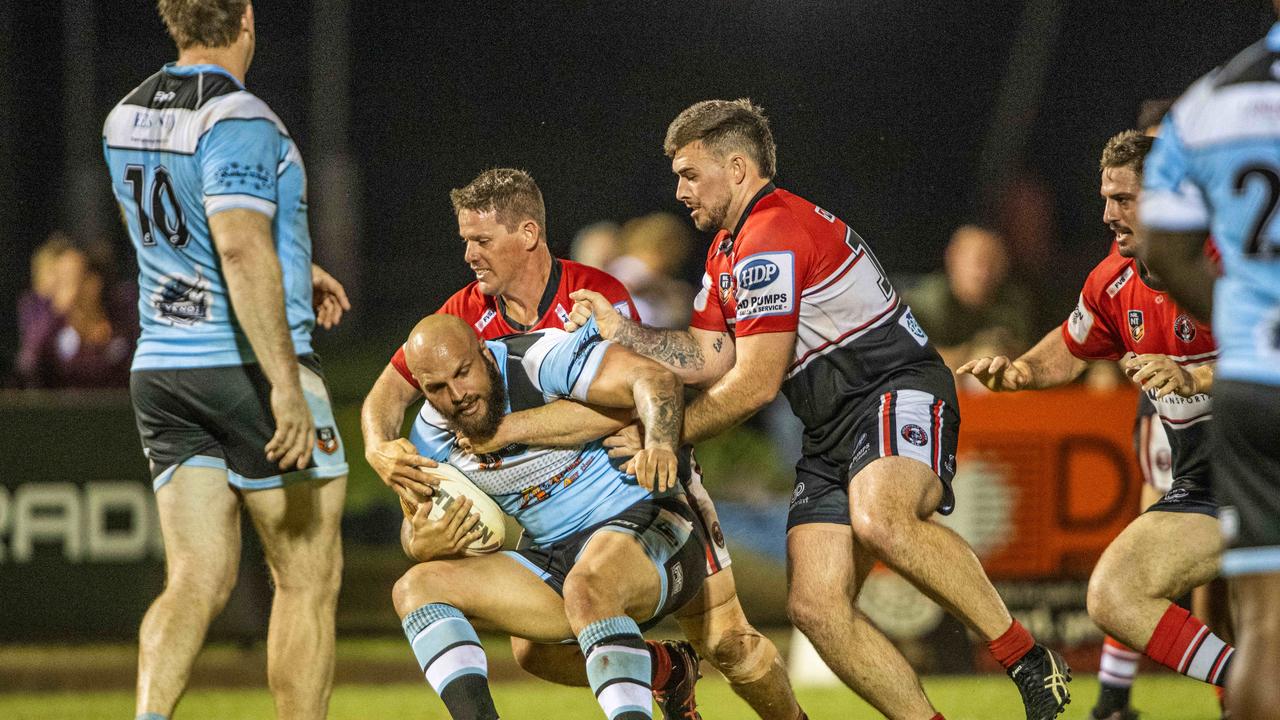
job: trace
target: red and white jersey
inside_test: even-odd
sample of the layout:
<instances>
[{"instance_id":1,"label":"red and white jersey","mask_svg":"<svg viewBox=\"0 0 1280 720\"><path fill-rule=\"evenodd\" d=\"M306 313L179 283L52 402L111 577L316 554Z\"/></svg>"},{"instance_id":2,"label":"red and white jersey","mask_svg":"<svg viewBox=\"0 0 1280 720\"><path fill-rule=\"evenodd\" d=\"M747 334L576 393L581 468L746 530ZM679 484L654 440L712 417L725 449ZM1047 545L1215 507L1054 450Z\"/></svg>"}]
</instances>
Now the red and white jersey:
<instances>
[{"instance_id":1,"label":"red and white jersey","mask_svg":"<svg viewBox=\"0 0 1280 720\"><path fill-rule=\"evenodd\" d=\"M1218 352L1211 330L1178 306L1167 293L1153 289L1145 283L1135 259L1123 257L1113 250L1088 276L1076 308L1062 326L1062 334L1067 347L1074 356L1088 360L1119 360L1126 352L1167 355L1187 369L1214 362ZM1212 406L1210 396L1202 393L1188 399L1174 394L1158 400L1151 391L1148 396L1167 430L1172 453L1174 477L1208 478L1208 455L1207 420L1211 418Z\"/></svg>"},{"instance_id":2,"label":"red and white jersey","mask_svg":"<svg viewBox=\"0 0 1280 720\"><path fill-rule=\"evenodd\" d=\"M457 316L469 322L483 339L490 340L509 335L530 332L549 328L562 329L575 302L568 296L578 289L587 289L601 294L622 313L636 321L641 320L628 290L614 277L598 269L572 261L553 258L551 273L538 307L538 321L532 326L523 326L507 317L501 299L481 293L477 282L473 281L450 297L437 312ZM403 346L392 356L391 363L405 380L415 388L420 389L419 384L408 370Z\"/></svg>"},{"instance_id":3,"label":"red and white jersey","mask_svg":"<svg viewBox=\"0 0 1280 720\"><path fill-rule=\"evenodd\" d=\"M876 389L910 371L933 382L920 388L930 390L940 382L947 397L954 395L954 384L936 352L861 237L835 215L770 183L751 202L734 232L720 231L709 250L700 292L695 299L692 326L707 331L727 331L740 338L760 333L796 331L796 342L783 386L793 410L806 426L806 452L824 451L859 403L876 394Z\"/></svg>"}]
</instances>

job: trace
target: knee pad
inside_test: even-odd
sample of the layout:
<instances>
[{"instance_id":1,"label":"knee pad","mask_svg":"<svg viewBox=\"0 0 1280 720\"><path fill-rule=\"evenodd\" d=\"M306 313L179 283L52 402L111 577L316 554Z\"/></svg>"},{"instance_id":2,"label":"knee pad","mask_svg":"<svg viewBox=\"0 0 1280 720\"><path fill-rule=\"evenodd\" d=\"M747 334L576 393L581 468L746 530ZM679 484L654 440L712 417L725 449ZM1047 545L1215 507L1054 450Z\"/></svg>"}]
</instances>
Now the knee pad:
<instances>
[{"instance_id":1,"label":"knee pad","mask_svg":"<svg viewBox=\"0 0 1280 720\"><path fill-rule=\"evenodd\" d=\"M711 661L732 685L745 685L758 681L769 673L775 665L781 665L781 659L774 644L750 626L741 628L733 628L722 636L712 651Z\"/></svg>"}]
</instances>

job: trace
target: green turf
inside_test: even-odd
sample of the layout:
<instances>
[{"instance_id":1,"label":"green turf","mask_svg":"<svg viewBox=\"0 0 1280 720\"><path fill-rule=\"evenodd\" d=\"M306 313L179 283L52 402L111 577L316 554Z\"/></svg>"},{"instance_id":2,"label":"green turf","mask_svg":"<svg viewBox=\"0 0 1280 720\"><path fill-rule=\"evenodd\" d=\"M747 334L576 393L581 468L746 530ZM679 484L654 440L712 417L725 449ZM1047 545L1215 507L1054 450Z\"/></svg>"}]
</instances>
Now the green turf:
<instances>
[{"instance_id":1,"label":"green turf","mask_svg":"<svg viewBox=\"0 0 1280 720\"><path fill-rule=\"evenodd\" d=\"M378 718L447 720L441 703L426 685L346 685L335 688L329 718L333 720L362 720ZM1007 680L999 676L974 677L931 677L924 682L932 701L952 720L1015 720L1024 717L1015 690ZM0 694L0 717L9 720L47 720L69 718L80 720L120 720L132 715L132 694L124 691L95 693L30 693ZM507 720L557 720L598 719L603 716L587 691L530 681L500 683L494 688L497 705ZM1164 674L1140 677L1134 693L1135 706L1147 717L1163 720L1215 720L1218 716L1213 692L1204 685L1182 678ZM265 690L196 690L185 696L175 720L273 718L271 699ZM856 720L880 717L844 689L805 689L798 694L812 720ZM721 680L708 678L699 683L699 705L705 720L732 720L755 717ZM1072 684L1076 699L1066 715L1066 719L1084 719L1098 688L1093 678L1080 678Z\"/></svg>"}]
</instances>

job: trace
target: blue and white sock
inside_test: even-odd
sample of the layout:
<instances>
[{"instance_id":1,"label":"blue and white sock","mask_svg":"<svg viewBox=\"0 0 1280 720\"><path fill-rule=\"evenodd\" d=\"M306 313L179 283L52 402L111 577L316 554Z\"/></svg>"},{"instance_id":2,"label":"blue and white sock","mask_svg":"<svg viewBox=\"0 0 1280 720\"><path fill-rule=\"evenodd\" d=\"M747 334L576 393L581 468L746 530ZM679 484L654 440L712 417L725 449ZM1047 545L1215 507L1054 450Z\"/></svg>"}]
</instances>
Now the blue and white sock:
<instances>
[{"instance_id":1,"label":"blue and white sock","mask_svg":"<svg viewBox=\"0 0 1280 720\"><path fill-rule=\"evenodd\" d=\"M586 668L590 685L609 720L652 720L652 692L651 688L652 660L637 623L629 617L619 616L597 621L582 629L577 638L586 660Z\"/></svg>"},{"instance_id":2,"label":"blue and white sock","mask_svg":"<svg viewBox=\"0 0 1280 720\"><path fill-rule=\"evenodd\" d=\"M439 695L454 720L497 720L498 715L494 706L487 679L487 661L475 630L458 609L450 605L431 602L415 610L404 618L402 626L420 666L428 682Z\"/></svg>"},{"instance_id":3,"label":"blue and white sock","mask_svg":"<svg viewBox=\"0 0 1280 720\"><path fill-rule=\"evenodd\" d=\"M148 712L139 714L135 718L135 720L168 720L168 717L159 713Z\"/></svg>"}]
</instances>

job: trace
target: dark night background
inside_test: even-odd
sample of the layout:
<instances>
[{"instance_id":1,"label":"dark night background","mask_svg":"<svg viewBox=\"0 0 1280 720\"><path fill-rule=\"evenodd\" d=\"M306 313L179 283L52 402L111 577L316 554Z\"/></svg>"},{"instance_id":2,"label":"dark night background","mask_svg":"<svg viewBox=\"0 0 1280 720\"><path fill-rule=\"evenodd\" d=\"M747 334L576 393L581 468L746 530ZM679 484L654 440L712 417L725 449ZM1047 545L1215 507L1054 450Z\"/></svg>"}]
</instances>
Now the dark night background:
<instances>
[{"instance_id":1,"label":"dark night background","mask_svg":"<svg viewBox=\"0 0 1280 720\"><path fill-rule=\"evenodd\" d=\"M613 3L353 2L349 14L348 76L313 69L314 62L342 55L314 31L316 0L256 3L258 47L247 85L279 114L301 146L311 177L313 235L319 259L352 287L358 305L340 335L319 341L321 351L387 354L413 322L469 280L446 194L488 166L511 165L531 170L546 195L552 250L563 254L576 229L600 218L623 219L657 209L681 212L661 142L667 124L684 106L704 98L749 96L769 113L779 145L779 183L835 212L867 237L892 275L928 272L941 266L942 247L955 224L976 218L1009 229L1016 256L1028 237L1044 237L1048 254L1024 256L1025 280L1042 273L1045 318L1062 317L1087 269L1105 253L1108 239L1097 194L1097 157L1107 137L1131 125L1142 98L1176 95L1194 79L1263 35L1275 16L1263 0L1206 3L1187 1L968 3L945 2L710 1ZM133 258L110 201L100 149L100 124L113 103L176 54L150 1L0 2L0 192L0 243L0 375L5 374L16 343L14 300L28 283L30 253L54 228L98 227L116 243L125 269ZM345 194L355 237L345 252L316 220L318 202ZM345 143L353 173L317 173L317 158ZM345 136L318 138L317 116L350 113ZM1042 66L1013 61L1041 53Z\"/></svg>"}]
</instances>

